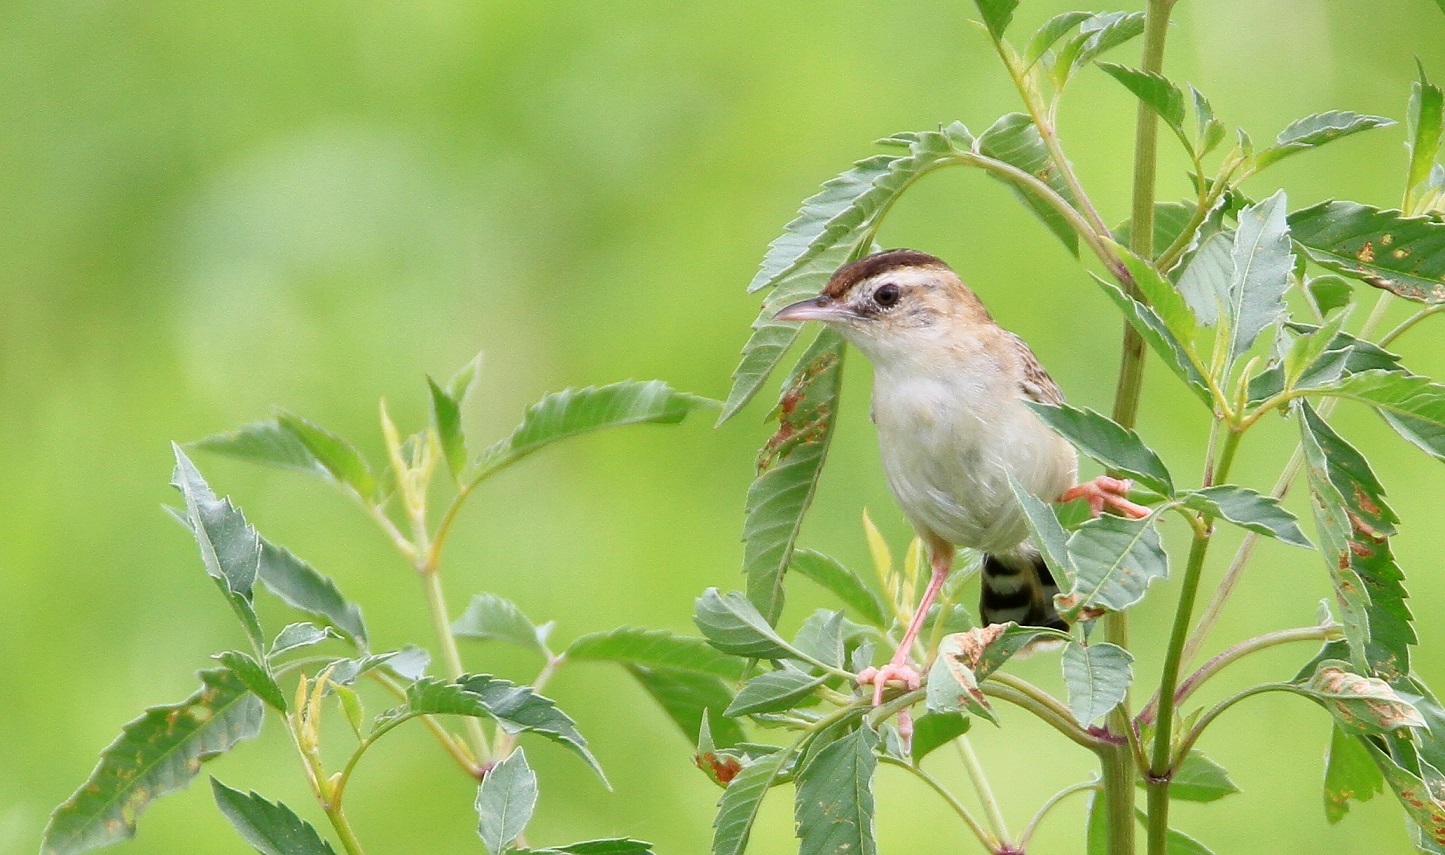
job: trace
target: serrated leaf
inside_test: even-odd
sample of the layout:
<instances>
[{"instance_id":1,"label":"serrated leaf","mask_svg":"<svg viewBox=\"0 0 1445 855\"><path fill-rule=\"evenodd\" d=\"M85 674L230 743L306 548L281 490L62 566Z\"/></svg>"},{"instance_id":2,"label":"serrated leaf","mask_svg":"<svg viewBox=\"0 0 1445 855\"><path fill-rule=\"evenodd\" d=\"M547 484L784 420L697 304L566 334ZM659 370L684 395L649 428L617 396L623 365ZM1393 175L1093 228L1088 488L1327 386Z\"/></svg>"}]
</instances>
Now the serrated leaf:
<instances>
[{"instance_id":1,"label":"serrated leaf","mask_svg":"<svg viewBox=\"0 0 1445 855\"><path fill-rule=\"evenodd\" d=\"M1418 825L1425 842L1432 842L1435 846L1445 845L1445 799L1440 798L1428 779L1421 774L1405 768L1370 739L1362 739L1358 741L1369 754L1408 815Z\"/></svg>"},{"instance_id":2,"label":"serrated leaf","mask_svg":"<svg viewBox=\"0 0 1445 855\"><path fill-rule=\"evenodd\" d=\"M1066 404L1051 405L1026 402L1038 417L1049 427L1084 453L1107 467L1129 475L1143 485L1165 497L1173 496L1174 488L1170 474L1156 453L1145 445L1136 432L1120 426L1107 417L1092 410L1076 408Z\"/></svg>"},{"instance_id":3,"label":"serrated leaf","mask_svg":"<svg viewBox=\"0 0 1445 855\"><path fill-rule=\"evenodd\" d=\"M1052 159L1047 147L1030 117L1020 113L1011 113L1002 117L980 135L977 144L978 152L987 157L1004 162L1032 175L1047 185L1072 206L1077 206L1077 201ZM1073 255L1078 256L1078 236L1071 225L1055 209L1025 186L1001 179L1009 184L1020 198L1064 244Z\"/></svg>"},{"instance_id":4,"label":"serrated leaf","mask_svg":"<svg viewBox=\"0 0 1445 855\"><path fill-rule=\"evenodd\" d=\"M774 286L752 326L753 332L746 344L718 423L728 420L746 405L763 385L800 334L801 325L774 320L775 313L788 304L820 292L835 270L869 251L872 235L898 196L922 175L956 160L958 154L970 151L974 140L965 126L957 123L938 131L898 135L884 142L907 146L907 155L880 155L857 162L853 168L824 184L820 192L805 201L798 216L785 227L783 234L771 243L760 268L748 288L749 293Z\"/></svg>"},{"instance_id":5,"label":"serrated leaf","mask_svg":"<svg viewBox=\"0 0 1445 855\"><path fill-rule=\"evenodd\" d=\"M780 751L757 759L747 765L733 778L719 799L711 851L713 855L743 855L763 800L771 787L780 782L783 767L791 753Z\"/></svg>"},{"instance_id":6,"label":"serrated leaf","mask_svg":"<svg viewBox=\"0 0 1445 855\"><path fill-rule=\"evenodd\" d=\"M1149 257L1157 257L1170 247L1183 232L1196 210L1196 202L1163 201L1154 203L1152 250ZM1125 248L1132 246L1132 220L1126 220L1110 232L1114 242ZM1194 239L1198 241L1198 232Z\"/></svg>"},{"instance_id":7,"label":"serrated leaf","mask_svg":"<svg viewBox=\"0 0 1445 855\"><path fill-rule=\"evenodd\" d=\"M1024 52L1024 64L1026 68L1030 67L1048 52L1058 40L1085 21L1093 17L1093 13L1080 11L1060 13L1050 19L1035 32Z\"/></svg>"},{"instance_id":8,"label":"serrated leaf","mask_svg":"<svg viewBox=\"0 0 1445 855\"><path fill-rule=\"evenodd\" d=\"M134 837L138 815L155 799L185 787L198 772L202 763L259 733L265 711L261 703L230 670L218 669L198 672L203 685L199 691L178 704L148 708L143 715L124 726L119 737L102 752L100 761L85 784L53 812L44 833L41 852L45 855L82 852Z\"/></svg>"},{"instance_id":9,"label":"serrated leaf","mask_svg":"<svg viewBox=\"0 0 1445 855\"><path fill-rule=\"evenodd\" d=\"M918 718L914 723L914 731L911 746L911 754L914 764L921 763L924 758L938 748L951 742L969 731L972 719L957 713L935 713L929 712Z\"/></svg>"},{"instance_id":10,"label":"serrated leaf","mask_svg":"<svg viewBox=\"0 0 1445 855\"><path fill-rule=\"evenodd\" d=\"M1317 375L1311 377L1311 384L1331 381L1346 369L1348 355L1337 355L1325 356L1338 337L1349 312L1340 312L1313 331L1297 335L1288 347L1281 362L1284 386L1294 388L1306 374Z\"/></svg>"},{"instance_id":11,"label":"serrated leaf","mask_svg":"<svg viewBox=\"0 0 1445 855\"><path fill-rule=\"evenodd\" d=\"M347 686L369 671L378 668L383 668L405 680L414 681L423 677L430 658L429 653L418 647L407 645L398 650L349 659L341 659L331 663L323 670L330 682Z\"/></svg>"},{"instance_id":12,"label":"serrated leaf","mask_svg":"<svg viewBox=\"0 0 1445 855\"><path fill-rule=\"evenodd\" d=\"M747 681L723 715L733 717L791 709L810 696L822 685L829 675L815 676L809 673L788 668L761 674Z\"/></svg>"},{"instance_id":13,"label":"serrated leaf","mask_svg":"<svg viewBox=\"0 0 1445 855\"><path fill-rule=\"evenodd\" d=\"M244 461L298 471L322 477L328 477L327 471L304 443L274 420L268 420L244 425L230 431L213 435L187 444L189 448L208 451Z\"/></svg>"},{"instance_id":14,"label":"serrated leaf","mask_svg":"<svg viewBox=\"0 0 1445 855\"><path fill-rule=\"evenodd\" d=\"M1033 541L1055 579L1062 586L1072 586L1078 574L1069 555L1067 546L1069 535L1052 508L1024 489L1010 474L1008 483L1025 513L1025 519Z\"/></svg>"},{"instance_id":15,"label":"serrated leaf","mask_svg":"<svg viewBox=\"0 0 1445 855\"><path fill-rule=\"evenodd\" d=\"M1161 74L1107 62L1097 62L1097 66L1128 89L1138 98L1154 110L1165 123L1189 146L1183 126L1186 108L1183 92L1174 84Z\"/></svg>"},{"instance_id":16,"label":"serrated leaf","mask_svg":"<svg viewBox=\"0 0 1445 855\"><path fill-rule=\"evenodd\" d=\"M1233 485L1219 485L1181 494L1183 506L1227 521L1253 532L1306 548L1314 548L1312 544L1299 528L1297 518L1274 498L1262 495L1250 488Z\"/></svg>"},{"instance_id":17,"label":"serrated leaf","mask_svg":"<svg viewBox=\"0 0 1445 855\"><path fill-rule=\"evenodd\" d=\"M482 593L473 596L465 611L452 625L452 634L464 638L503 641L546 656L546 649L537 626L532 623L514 603L494 594Z\"/></svg>"},{"instance_id":18,"label":"serrated leaf","mask_svg":"<svg viewBox=\"0 0 1445 855\"><path fill-rule=\"evenodd\" d=\"M226 498L218 498L192 463L178 445L172 444L177 464L171 482L184 496L187 522L199 547L204 566L208 574L223 583L226 589L249 600L257 574L261 548L256 532L247 522L242 512Z\"/></svg>"},{"instance_id":19,"label":"serrated leaf","mask_svg":"<svg viewBox=\"0 0 1445 855\"><path fill-rule=\"evenodd\" d=\"M461 480L469 458L462 428L460 402L455 399L432 378L426 377L431 394L433 424L436 430L448 468L455 480Z\"/></svg>"},{"instance_id":20,"label":"serrated leaf","mask_svg":"<svg viewBox=\"0 0 1445 855\"><path fill-rule=\"evenodd\" d=\"M1326 760L1323 793L1324 808L1327 819L1331 824L1338 823L1348 812L1351 801L1365 802L1384 789L1384 777L1359 738L1334 725Z\"/></svg>"},{"instance_id":21,"label":"serrated leaf","mask_svg":"<svg viewBox=\"0 0 1445 855\"><path fill-rule=\"evenodd\" d=\"M368 637L360 606L345 597L333 581L284 548L271 543L263 537L260 541L261 547L258 576L264 587L288 605L324 621L364 652L368 649Z\"/></svg>"},{"instance_id":22,"label":"serrated leaf","mask_svg":"<svg viewBox=\"0 0 1445 855\"><path fill-rule=\"evenodd\" d=\"M1099 642L1086 646L1071 640L1062 653L1062 665L1064 680L1068 690L1069 708L1079 722L1086 727L1118 706L1127 694L1132 680L1132 656L1127 650L1107 642Z\"/></svg>"},{"instance_id":23,"label":"serrated leaf","mask_svg":"<svg viewBox=\"0 0 1445 855\"><path fill-rule=\"evenodd\" d=\"M534 812L538 797L537 779L527 762L523 750L519 748L490 769L481 781L475 803L479 818L478 833L487 849L493 855L503 855L507 848L524 830Z\"/></svg>"},{"instance_id":24,"label":"serrated leaf","mask_svg":"<svg viewBox=\"0 0 1445 855\"><path fill-rule=\"evenodd\" d=\"M1013 13L1018 4L1018 0L974 0L982 19L992 38L996 41L1000 40L1012 19Z\"/></svg>"},{"instance_id":25,"label":"serrated leaf","mask_svg":"<svg viewBox=\"0 0 1445 855\"><path fill-rule=\"evenodd\" d=\"M717 588L709 588L696 600L694 620L702 633L714 647L725 653L752 658L773 660L788 658L797 654L749 601L747 597L739 592L720 593Z\"/></svg>"},{"instance_id":26,"label":"serrated leaf","mask_svg":"<svg viewBox=\"0 0 1445 855\"><path fill-rule=\"evenodd\" d=\"M407 704L380 715L379 722L416 715L453 714L494 719L506 733L532 732L572 749L605 781L605 777L572 719L560 710L551 699L535 693L531 689L491 675L465 675L453 683L434 678L424 678L407 687Z\"/></svg>"},{"instance_id":27,"label":"serrated leaf","mask_svg":"<svg viewBox=\"0 0 1445 855\"><path fill-rule=\"evenodd\" d=\"M511 850L512 855L650 855L654 851L650 843L629 838L608 838L581 842L540 850Z\"/></svg>"},{"instance_id":28,"label":"serrated leaf","mask_svg":"<svg viewBox=\"0 0 1445 855\"><path fill-rule=\"evenodd\" d=\"M1407 419L1425 432L1445 430L1445 385L1435 383L1431 379L1398 371L1373 370L1348 375L1332 383L1316 387L1311 392L1358 401L1370 405L1383 415ZM1432 451L1431 445L1426 445L1426 451Z\"/></svg>"},{"instance_id":29,"label":"serrated leaf","mask_svg":"<svg viewBox=\"0 0 1445 855\"><path fill-rule=\"evenodd\" d=\"M283 713L288 710L286 698L267 669L253 657L241 651L227 651L213 656L251 691L264 702Z\"/></svg>"},{"instance_id":30,"label":"serrated leaf","mask_svg":"<svg viewBox=\"0 0 1445 855\"><path fill-rule=\"evenodd\" d=\"M863 582L862 578L835 559L813 550L795 549L791 557L790 570L814 582L835 594L845 605L853 609L861 619L875 627L886 628L891 619L878 595Z\"/></svg>"},{"instance_id":31,"label":"serrated leaf","mask_svg":"<svg viewBox=\"0 0 1445 855\"><path fill-rule=\"evenodd\" d=\"M1410 646L1416 641L1403 583L1403 574L1394 558L1390 543L1398 519L1386 501L1384 491L1365 458L1318 416L1307 403L1300 406L1300 428L1322 556L1332 579L1351 656L1361 667L1389 679L1409 672Z\"/></svg>"},{"instance_id":32,"label":"serrated leaf","mask_svg":"<svg viewBox=\"0 0 1445 855\"><path fill-rule=\"evenodd\" d=\"M1313 277L1306 282L1306 292L1314 306L1321 316L1327 316L1331 312L1348 306L1353 299L1353 287L1342 277L1330 274Z\"/></svg>"},{"instance_id":33,"label":"serrated leaf","mask_svg":"<svg viewBox=\"0 0 1445 855\"><path fill-rule=\"evenodd\" d=\"M1125 43L1143 33L1146 18L1142 12L1113 12L1094 14L1079 25L1079 33L1069 39L1058 49L1053 68L1053 77L1057 88L1062 89L1074 71L1106 52Z\"/></svg>"},{"instance_id":34,"label":"serrated leaf","mask_svg":"<svg viewBox=\"0 0 1445 855\"><path fill-rule=\"evenodd\" d=\"M521 424L507 437L482 452L472 466L472 480L477 480L515 462L556 441L605 428L642 423L677 424L695 409L717 405L713 400L677 391L663 381L637 381L629 380L596 387L572 388L548 394L528 409Z\"/></svg>"},{"instance_id":35,"label":"serrated leaf","mask_svg":"<svg viewBox=\"0 0 1445 855\"><path fill-rule=\"evenodd\" d=\"M1162 318L1151 308L1131 298L1115 285L1095 275L1096 282L1121 311L1126 319L1164 362L1206 406L1213 407L1213 399L1204 376L1195 366L1183 344L1170 332Z\"/></svg>"},{"instance_id":36,"label":"serrated leaf","mask_svg":"<svg viewBox=\"0 0 1445 855\"><path fill-rule=\"evenodd\" d=\"M1290 249L1290 236L1285 216L1286 200L1283 190L1266 199L1239 212L1239 224L1232 247L1232 272L1226 306L1229 333L1226 368L1250 347L1259 335L1283 319L1286 310L1284 298L1290 288L1290 274L1295 261Z\"/></svg>"},{"instance_id":37,"label":"serrated leaf","mask_svg":"<svg viewBox=\"0 0 1445 855\"><path fill-rule=\"evenodd\" d=\"M340 638L341 636L329 628L318 627L305 621L289 624L278 633L267 653L268 660L292 651L317 644L331 638Z\"/></svg>"},{"instance_id":38,"label":"serrated leaf","mask_svg":"<svg viewBox=\"0 0 1445 855\"><path fill-rule=\"evenodd\" d=\"M318 425L292 413L281 411L276 414L276 423L302 443L325 471L339 484L350 489L367 501L375 500L377 493L377 482L370 466L355 447L344 438Z\"/></svg>"},{"instance_id":39,"label":"serrated leaf","mask_svg":"<svg viewBox=\"0 0 1445 855\"><path fill-rule=\"evenodd\" d=\"M796 774L797 792L795 806L796 835L800 841L799 855L877 855L874 827L874 804L872 785L877 762L874 750L878 743L878 735L868 727L861 727L824 748Z\"/></svg>"},{"instance_id":40,"label":"serrated leaf","mask_svg":"<svg viewBox=\"0 0 1445 855\"><path fill-rule=\"evenodd\" d=\"M781 615L784 599L783 578L806 512L811 504L832 439L842 381L845 344L836 331L825 328L802 357L783 389L775 412L779 427L758 455L758 475L750 486L745 503L743 570L748 598L771 625Z\"/></svg>"},{"instance_id":41,"label":"serrated leaf","mask_svg":"<svg viewBox=\"0 0 1445 855\"><path fill-rule=\"evenodd\" d=\"M1229 300L1230 282L1233 272L1233 258L1234 232L1217 231L1200 238L1199 247L1178 275L1178 291L1201 326L1213 327L1217 324L1224 307Z\"/></svg>"},{"instance_id":42,"label":"serrated leaf","mask_svg":"<svg viewBox=\"0 0 1445 855\"><path fill-rule=\"evenodd\" d=\"M1385 210L1351 202L1328 201L1293 213L1289 216L1290 235L1304 250L1311 261L1342 275L1363 281L1407 299L1424 303L1445 303L1445 223L1428 217L1407 217L1397 210Z\"/></svg>"},{"instance_id":43,"label":"serrated leaf","mask_svg":"<svg viewBox=\"0 0 1445 855\"><path fill-rule=\"evenodd\" d=\"M1346 111L1334 110L1308 116L1292 123L1280 132L1274 144L1259 151L1256 157L1256 169L1262 169L1294 153L1320 146L1337 139L1372 129L1393 126L1396 122L1387 118Z\"/></svg>"},{"instance_id":44,"label":"serrated leaf","mask_svg":"<svg viewBox=\"0 0 1445 855\"><path fill-rule=\"evenodd\" d=\"M1222 767L1197 750L1191 750L1170 776L1169 794L1171 799L1198 802L1211 802L1240 791ZM1144 789L1148 783L1141 778L1137 784Z\"/></svg>"},{"instance_id":45,"label":"serrated leaf","mask_svg":"<svg viewBox=\"0 0 1445 855\"><path fill-rule=\"evenodd\" d=\"M1110 515L1104 515L1085 523L1070 536L1067 547L1071 562L1076 571L1075 585L1069 593L1056 596L1056 605L1062 618L1071 623L1098 610L1121 611L1142 600L1151 581L1168 576L1168 558L1161 545L1153 517L1137 520Z\"/></svg>"},{"instance_id":46,"label":"serrated leaf","mask_svg":"<svg viewBox=\"0 0 1445 855\"><path fill-rule=\"evenodd\" d=\"M309 823L302 819L283 803L268 801L254 791L246 794L225 785L212 776L211 781L214 798L218 807L232 825L250 845L263 855L334 855L334 850Z\"/></svg>"},{"instance_id":47,"label":"serrated leaf","mask_svg":"<svg viewBox=\"0 0 1445 855\"><path fill-rule=\"evenodd\" d=\"M609 632L584 635L573 641L563 655L569 660L584 661L612 661L642 665L651 668L666 667L709 673L732 681L740 679L743 673L744 660L719 652L703 638L680 636L665 630L649 630L637 627L622 627Z\"/></svg>"},{"instance_id":48,"label":"serrated leaf","mask_svg":"<svg viewBox=\"0 0 1445 855\"><path fill-rule=\"evenodd\" d=\"M689 740L698 733L705 717L713 723L710 728L715 745L720 748L730 748L745 740L745 736L739 724L723 715L733 700L733 692L720 678L706 673L672 668L652 668L636 665L626 665L627 670L680 728Z\"/></svg>"},{"instance_id":49,"label":"serrated leaf","mask_svg":"<svg viewBox=\"0 0 1445 855\"><path fill-rule=\"evenodd\" d=\"M1410 155L1406 186L1412 196L1422 184L1427 183L1435 166L1435 160L1441 146L1442 128L1445 124L1445 95L1439 87L1429 82L1421 64L1419 81L1412 83L1407 115L1407 145Z\"/></svg>"},{"instance_id":50,"label":"serrated leaf","mask_svg":"<svg viewBox=\"0 0 1445 855\"><path fill-rule=\"evenodd\" d=\"M1348 663L1336 660L1323 660L1308 680L1290 684L1294 691L1319 701L1334 717L1338 725L1347 732L1358 735L1382 734L1408 727L1426 728L1425 720L1418 711L1383 680L1350 672Z\"/></svg>"}]
</instances>

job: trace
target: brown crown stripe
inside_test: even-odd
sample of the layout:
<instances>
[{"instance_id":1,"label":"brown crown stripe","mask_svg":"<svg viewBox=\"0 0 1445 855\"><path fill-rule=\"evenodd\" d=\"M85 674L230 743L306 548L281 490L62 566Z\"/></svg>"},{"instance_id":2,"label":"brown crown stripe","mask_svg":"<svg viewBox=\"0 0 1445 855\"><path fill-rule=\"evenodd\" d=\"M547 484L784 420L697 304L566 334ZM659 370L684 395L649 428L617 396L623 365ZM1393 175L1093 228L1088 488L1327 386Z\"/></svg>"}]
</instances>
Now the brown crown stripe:
<instances>
[{"instance_id":1,"label":"brown crown stripe","mask_svg":"<svg viewBox=\"0 0 1445 855\"><path fill-rule=\"evenodd\" d=\"M893 269L909 267L932 267L951 271L947 264L935 256L916 250L900 248L880 252L843 266L832 275L822 293L830 298L839 299L858 283Z\"/></svg>"}]
</instances>

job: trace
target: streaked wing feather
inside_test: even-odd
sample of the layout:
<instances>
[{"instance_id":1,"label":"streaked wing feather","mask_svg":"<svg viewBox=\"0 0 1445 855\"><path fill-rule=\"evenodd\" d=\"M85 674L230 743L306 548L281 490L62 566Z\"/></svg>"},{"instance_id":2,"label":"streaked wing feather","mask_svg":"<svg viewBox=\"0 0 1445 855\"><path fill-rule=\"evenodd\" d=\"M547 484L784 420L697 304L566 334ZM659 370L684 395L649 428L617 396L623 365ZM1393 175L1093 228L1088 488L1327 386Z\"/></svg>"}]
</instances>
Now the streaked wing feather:
<instances>
[{"instance_id":1,"label":"streaked wing feather","mask_svg":"<svg viewBox=\"0 0 1445 855\"><path fill-rule=\"evenodd\" d=\"M1040 403L1055 405L1064 403L1064 396L1061 389L1044 368L1024 341L1014 333L1008 332L1008 340L1017 350L1023 369L1023 379L1020 385L1023 395L1030 400Z\"/></svg>"}]
</instances>

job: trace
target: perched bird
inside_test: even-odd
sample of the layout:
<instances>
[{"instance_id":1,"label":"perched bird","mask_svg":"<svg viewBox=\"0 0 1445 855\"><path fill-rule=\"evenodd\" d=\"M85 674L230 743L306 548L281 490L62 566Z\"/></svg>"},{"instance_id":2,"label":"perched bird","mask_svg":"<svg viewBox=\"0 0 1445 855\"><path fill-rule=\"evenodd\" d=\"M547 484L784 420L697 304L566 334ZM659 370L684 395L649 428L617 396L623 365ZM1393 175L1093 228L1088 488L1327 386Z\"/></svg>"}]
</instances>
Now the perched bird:
<instances>
[{"instance_id":1,"label":"perched bird","mask_svg":"<svg viewBox=\"0 0 1445 855\"><path fill-rule=\"evenodd\" d=\"M1020 337L1000 327L981 302L948 265L932 255L904 248L874 254L836 270L820 295L782 308L774 317L782 321L824 321L865 354L875 368L872 410L887 482L904 513L930 551L931 582L890 665L861 673L860 684L873 683L875 704L891 679L916 689L920 676L908 663L908 653L950 569L956 545L984 552L980 614L984 624L1014 621L1027 625L1065 627L1052 606L1057 587L1029 537L1024 515L1009 485L1009 476L1046 503L1085 498L1096 515L1107 506L1129 516L1144 517L1149 511L1125 498L1130 482L1103 476L1076 487L1077 456L1073 447L1047 427L1024 402L1062 403L1061 391Z\"/></svg>"}]
</instances>

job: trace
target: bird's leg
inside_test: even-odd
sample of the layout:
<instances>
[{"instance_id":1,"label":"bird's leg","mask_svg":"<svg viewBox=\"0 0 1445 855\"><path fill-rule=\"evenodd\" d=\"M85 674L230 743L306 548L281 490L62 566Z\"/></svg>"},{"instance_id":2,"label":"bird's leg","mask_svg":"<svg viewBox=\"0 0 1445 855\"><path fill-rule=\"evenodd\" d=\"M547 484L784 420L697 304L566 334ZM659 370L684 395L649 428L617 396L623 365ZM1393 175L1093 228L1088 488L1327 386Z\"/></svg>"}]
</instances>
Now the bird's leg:
<instances>
[{"instance_id":1,"label":"bird's leg","mask_svg":"<svg viewBox=\"0 0 1445 855\"><path fill-rule=\"evenodd\" d=\"M897 650L890 663L880 668L869 667L858 674L858 685L873 684L873 701L875 706L881 703L884 689L887 683L893 680L901 681L908 690L918 689L921 684L921 676L908 662L908 655L933 603L937 597L950 570L954 551L952 545L930 537L930 552L931 574L930 582Z\"/></svg>"},{"instance_id":2,"label":"bird's leg","mask_svg":"<svg viewBox=\"0 0 1445 855\"><path fill-rule=\"evenodd\" d=\"M1113 508L1125 516L1138 519L1149 516L1149 509L1128 500L1127 494L1133 483L1126 479L1118 479L1101 475L1091 481L1068 489L1059 498L1060 503L1082 498L1087 502L1093 515L1098 517L1106 507Z\"/></svg>"}]
</instances>

